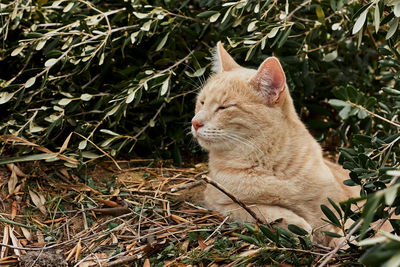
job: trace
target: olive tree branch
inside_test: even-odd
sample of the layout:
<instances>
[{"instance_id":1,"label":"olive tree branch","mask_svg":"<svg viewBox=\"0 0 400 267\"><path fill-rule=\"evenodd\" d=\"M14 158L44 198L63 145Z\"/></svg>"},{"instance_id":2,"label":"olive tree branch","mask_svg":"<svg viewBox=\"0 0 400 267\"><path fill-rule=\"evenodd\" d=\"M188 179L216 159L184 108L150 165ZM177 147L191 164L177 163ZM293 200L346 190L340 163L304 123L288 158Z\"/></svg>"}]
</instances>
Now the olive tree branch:
<instances>
[{"instance_id":1,"label":"olive tree branch","mask_svg":"<svg viewBox=\"0 0 400 267\"><path fill-rule=\"evenodd\" d=\"M238 199L232 194L216 182L212 180L208 177L204 175L200 177L202 179L209 184L210 184L216 188L230 198L230 199L241 207L253 217L256 221L256 222L261 224L264 223L256 214L255 212L248 207L247 206L247 205Z\"/></svg>"}]
</instances>

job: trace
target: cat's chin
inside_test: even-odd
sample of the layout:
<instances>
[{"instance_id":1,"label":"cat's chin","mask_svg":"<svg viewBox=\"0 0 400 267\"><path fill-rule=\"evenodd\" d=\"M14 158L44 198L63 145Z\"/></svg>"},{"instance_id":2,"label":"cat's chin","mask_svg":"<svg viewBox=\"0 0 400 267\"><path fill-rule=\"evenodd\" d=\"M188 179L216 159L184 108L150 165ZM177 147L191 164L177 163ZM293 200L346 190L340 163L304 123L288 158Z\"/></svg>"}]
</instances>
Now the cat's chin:
<instances>
[{"instance_id":1,"label":"cat's chin","mask_svg":"<svg viewBox=\"0 0 400 267\"><path fill-rule=\"evenodd\" d=\"M196 133L193 134L193 135L196 139L200 146L207 151L209 151L215 148L215 146L218 146L217 142L214 141L201 136L200 134Z\"/></svg>"},{"instance_id":2,"label":"cat's chin","mask_svg":"<svg viewBox=\"0 0 400 267\"><path fill-rule=\"evenodd\" d=\"M212 141L206 140L198 136L195 136L197 141L203 149L207 150L208 151L210 150L213 144L213 142Z\"/></svg>"}]
</instances>

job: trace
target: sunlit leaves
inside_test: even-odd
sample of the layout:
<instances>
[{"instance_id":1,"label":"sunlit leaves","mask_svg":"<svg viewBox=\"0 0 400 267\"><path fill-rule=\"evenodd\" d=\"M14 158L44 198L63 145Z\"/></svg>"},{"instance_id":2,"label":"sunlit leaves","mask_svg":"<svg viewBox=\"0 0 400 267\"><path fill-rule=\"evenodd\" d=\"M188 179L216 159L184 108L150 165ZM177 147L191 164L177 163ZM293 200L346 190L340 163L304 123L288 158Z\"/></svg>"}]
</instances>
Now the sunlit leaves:
<instances>
[{"instance_id":1,"label":"sunlit leaves","mask_svg":"<svg viewBox=\"0 0 400 267\"><path fill-rule=\"evenodd\" d=\"M386 39L388 39L392 37L396 31L398 27L399 23L399 18L397 17L395 18L393 18L389 23L389 29L386 35Z\"/></svg>"},{"instance_id":2,"label":"sunlit leaves","mask_svg":"<svg viewBox=\"0 0 400 267\"><path fill-rule=\"evenodd\" d=\"M14 93L4 92L0 92L0 105L6 103L11 100L14 95Z\"/></svg>"},{"instance_id":3,"label":"sunlit leaves","mask_svg":"<svg viewBox=\"0 0 400 267\"><path fill-rule=\"evenodd\" d=\"M28 88L34 85L36 81L36 77L32 77L28 79L25 84L25 88Z\"/></svg>"},{"instance_id":4,"label":"sunlit leaves","mask_svg":"<svg viewBox=\"0 0 400 267\"><path fill-rule=\"evenodd\" d=\"M368 10L367 8L366 10L362 12L356 21L353 28L352 33L353 34L358 33L360 31L364 24L367 16Z\"/></svg>"},{"instance_id":5,"label":"sunlit leaves","mask_svg":"<svg viewBox=\"0 0 400 267\"><path fill-rule=\"evenodd\" d=\"M53 66L57 61L57 59L53 58L52 59L48 59L45 63L45 67L49 68Z\"/></svg>"}]
</instances>

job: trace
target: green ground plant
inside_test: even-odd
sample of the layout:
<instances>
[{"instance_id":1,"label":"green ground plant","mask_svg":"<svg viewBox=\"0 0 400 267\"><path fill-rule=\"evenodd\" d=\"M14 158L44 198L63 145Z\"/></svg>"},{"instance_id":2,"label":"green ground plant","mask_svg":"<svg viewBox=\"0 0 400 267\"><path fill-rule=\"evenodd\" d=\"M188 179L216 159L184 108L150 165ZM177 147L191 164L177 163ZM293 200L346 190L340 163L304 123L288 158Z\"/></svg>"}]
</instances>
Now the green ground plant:
<instances>
[{"instance_id":1,"label":"green ground plant","mask_svg":"<svg viewBox=\"0 0 400 267\"><path fill-rule=\"evenodd\" d=\"M138 156L170 158L177 164L197 150L187 133L194 106L193 98L210 71L212 49L220 39L240 64L255 67L272 53L281 60L299 113L313 133L321 140L337 135L343 144L340 150L340 162L351 172L347 185L361 185L360 198L322 208L328 222L341 228L344 236L357 236L361 245L367 249L360 259L365 265L376 266L377 262L393 266L400 263L400 239L395 235L383 232L381 237L369 238L377 229L373 224L400 212L398 157L399 147L400 77L399 32L400 2L395 0L353 1L340 0L270 1L261 0L219 1L213 0L161 1L17 0L7 0L0 2L0 69L0 108L2 112L0 124L2 164L34 160L59 161L70 167L80 167L98 158L110 156ZM349 208L366 199L364 207L354 212ZM400 230L399 220L390 220L398 235ZM351 218L354 222L352 228L346 230L343 223ZM249 236L258 232L250 231Z\"/></svg>"}]
</instances>

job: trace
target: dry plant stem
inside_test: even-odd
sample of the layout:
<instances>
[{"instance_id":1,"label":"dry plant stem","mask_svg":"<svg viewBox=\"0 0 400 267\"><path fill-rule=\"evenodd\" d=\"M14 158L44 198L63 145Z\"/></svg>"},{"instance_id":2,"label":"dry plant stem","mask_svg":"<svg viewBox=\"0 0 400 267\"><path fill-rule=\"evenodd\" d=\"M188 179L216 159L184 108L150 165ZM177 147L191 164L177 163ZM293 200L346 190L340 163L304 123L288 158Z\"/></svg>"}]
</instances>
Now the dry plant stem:
<instances>
[{"instance_id":1,"label":"dry plant stem","mask_svg":"<svg viewBox=\"0 0 400 267\"><path fill-rule=\"evenodd\" d=\"M350 239L354 232L362 225L363 221L362 218L346 236L344 240L336 246L333 250L326 254L325 255L325 256L321 258L321 260L324 259L324 261L317 267L322 267L326 265L330 260L338 251L338 250L344 246L345 246L346 242Z\"/></svg>"},{"instance_id":2,"label":"dry plant stem","mask_svg":"<svg viewBox=\"0 0 400 267\"><path fill-rule=\"evenodd\" d=\"M222 226L229 218L229 216L226 216L225 218L217 228L203 241L206 242L215 234L215 233L219 231L219 230Z\"/></svg>"},{"instance_id":3,"label":"dry plant stem","mask_svg":"<svg viewBox=\"0 0 400 267\"><path fill-rule=\"evenodd\" d=\"M122 266L123 264L127 264L132 262L138 259L138 255L134 255L130 256L126 256L116 260L115 261L103 264L102 266L107 267L118 266Z\"/></svg>"},{"instance_id":4,"label":"dry plant stem","mask_svg":"<svg viewBox=\"0 0 400 267\"><path fill-rule=\"evenodd\" d=\"M116 166L119 170L122 170L118 163L116 162L114 158L107 153L99 147L93 142L84 136L79 133L75 132L73 132L77 135L83 138L94 146L101 152L106 156L111 159Z\"/></svg>"},{"instance_id":5,"label":"dry plant stem","mask_svg":"<svg viewBox=\"0 0 400 267\"><path fill-rule=\"evenodd\" d=\"M300 9L308 4L309 4L313 1L309 0L307 0L305 1L294 9L291 13L290 12L286 19L289 20L294 14L295 13Z\"/></svg>"},{"instance_id":6,"label":"dry plant stem","mask_svg":"<svg viewBox=\"0 0 400 267\"><path fill-rule=\"evenodd\" d=\"M372 116L382 120L398 128L400 128L400 124L394 122L379 115L372 112L368 110L362 106L356 104L349 101L346 102L348 103L352 106L363 110Z\"/></svg>"},{"instance_id":7,"label":"dry plant stem","mask_svg":"<svg viewBox=\"0 0 400 267\"><path fill-rule=\"evenodd\" d=\"M201 181L193 181L195 182L188 183L171 188L170 190L172 193L186 189L190 189L197 186L201 184L203 184L203 182Z\"/></svg>"},{"instance_id":8,"label":"dry plant stem","mask_svg":"<svg viewBox=\"0 0 400 267\"><path fill-rule=\"evenodd\" d=\"M239 200L220 185L214 181L212 181L209 177L205 176L202 176L201 178L208 183L215 187L230 198L230 199L236 203L241 207L247 211L256 221L256 222L261 224L264 222L255 214L256 213L249 208L248 208L246 204Z\"/></svg>"}]
</instances>

